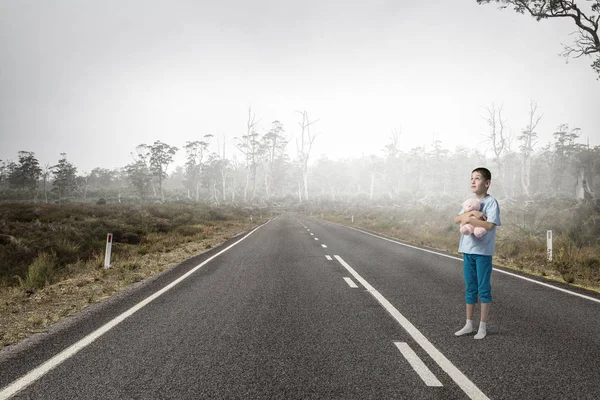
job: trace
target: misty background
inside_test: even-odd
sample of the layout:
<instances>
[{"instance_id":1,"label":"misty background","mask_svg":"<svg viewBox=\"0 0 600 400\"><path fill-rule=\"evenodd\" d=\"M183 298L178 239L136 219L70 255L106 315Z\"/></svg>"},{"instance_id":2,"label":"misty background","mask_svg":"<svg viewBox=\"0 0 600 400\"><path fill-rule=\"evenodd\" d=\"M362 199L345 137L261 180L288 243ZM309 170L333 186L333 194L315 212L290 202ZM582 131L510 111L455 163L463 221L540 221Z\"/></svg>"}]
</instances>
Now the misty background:
<instances>
[{"instance_id":1,"label":"misty background","mask_svg":"<svg viewBox=\"0 0 600 400\"><path fill-rule=\"evenodd\" d=\"M4 1L0 2L0 152L2 198L96 199L100 197L113 201L140 199L207 200L216 203L259 201L286 197L300 201L316 197L338 200L349 196L395 201L439 195L467 196L470 170L483 164L493 171L492 193L501 198L541 194L583 198L599 191L600 100L597 76L590 68L590 58L566 60L558 55L576 27L568 20L535 21L532 17L469 0L415 2L393 1L353 2L331 1L280 2L114 1Z\"/></svg>"}]
</instances>

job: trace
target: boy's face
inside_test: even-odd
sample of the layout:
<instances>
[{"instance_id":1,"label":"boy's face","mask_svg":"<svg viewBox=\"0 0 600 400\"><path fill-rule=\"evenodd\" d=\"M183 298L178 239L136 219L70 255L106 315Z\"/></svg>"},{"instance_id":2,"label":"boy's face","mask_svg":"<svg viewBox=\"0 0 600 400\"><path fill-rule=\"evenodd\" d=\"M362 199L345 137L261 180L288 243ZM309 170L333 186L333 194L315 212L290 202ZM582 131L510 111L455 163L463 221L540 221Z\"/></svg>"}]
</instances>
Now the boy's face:
<instances>
[{"instance_id":1,"label":"boy's face","mask_svg":"<svg viewBox=\"0 0 600 400\"><path fill-rule=\"evenodd\" d=\"M487 180L478 172L473 172L471 175L471 188L472 192L478 195L487 193L489 187L491 182Z\"/></svg>"}]
</instances>

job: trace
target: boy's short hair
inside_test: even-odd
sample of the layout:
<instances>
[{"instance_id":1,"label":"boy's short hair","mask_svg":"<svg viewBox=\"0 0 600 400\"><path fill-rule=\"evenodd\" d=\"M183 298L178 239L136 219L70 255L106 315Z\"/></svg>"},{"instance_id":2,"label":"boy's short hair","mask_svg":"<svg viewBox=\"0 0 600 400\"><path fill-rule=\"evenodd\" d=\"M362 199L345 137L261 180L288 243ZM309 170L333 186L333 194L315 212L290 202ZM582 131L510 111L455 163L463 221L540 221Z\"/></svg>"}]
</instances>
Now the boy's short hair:
<instances>
[{"instance_id":1,"label":"boy's short hair","mask_svg":"<svg viewBox=\"0 0 600 400\"><path fill-rule=\"evenodd\" d=\"M473 173L477 172L481 174L484 179L489 181L492 178L491 173L487 168L483 167L477 167L479 168L475 168L472 172Z\"/></svg>"}]
</instances>

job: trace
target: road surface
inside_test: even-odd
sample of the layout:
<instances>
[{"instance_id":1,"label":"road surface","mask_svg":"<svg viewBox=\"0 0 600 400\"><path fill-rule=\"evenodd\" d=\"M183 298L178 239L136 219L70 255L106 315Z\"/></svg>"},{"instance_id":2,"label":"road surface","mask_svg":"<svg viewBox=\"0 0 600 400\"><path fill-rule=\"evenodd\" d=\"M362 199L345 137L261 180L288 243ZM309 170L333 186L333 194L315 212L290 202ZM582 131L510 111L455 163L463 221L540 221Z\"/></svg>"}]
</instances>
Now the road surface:
<instances>
[{"instance_id":1,"label":"road surface","mask_svg":"<svg viewBox=\"0 0 600 400\"><path fill-rule=\"evenodd\" d=\"M600 399L600 295L556 284L541 283L496 268L492 274L493 299L487 338L475 341L472 335L457 337L452 333L464 325L464 286L461 261L456 256L420 249L358 230L296 214L285 214L206 253L186 261L140 287L81 314L30 344L0 352L0 399L474 399Z\"/></svg>"}]
</instances>

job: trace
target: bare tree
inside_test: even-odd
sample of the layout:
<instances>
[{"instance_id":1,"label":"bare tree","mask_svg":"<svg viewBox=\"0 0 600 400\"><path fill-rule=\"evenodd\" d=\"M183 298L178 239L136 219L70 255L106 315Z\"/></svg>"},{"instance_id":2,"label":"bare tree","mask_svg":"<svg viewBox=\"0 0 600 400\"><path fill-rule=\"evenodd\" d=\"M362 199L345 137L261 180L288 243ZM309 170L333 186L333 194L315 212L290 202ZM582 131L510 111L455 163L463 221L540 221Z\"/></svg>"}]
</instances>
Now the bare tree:
<instances>
[{"instance_id":1,"label":"bare tree","mask_svg":"<svg viewBox=\"0 0 600 400\"><path fill-rule=\"evenodd\" d=\"M50 174L52 173L52 165L51 167L49 163L46 163L43 168L43 170L41 176L43 180L43 187L44 193L45 203L48 203L47 189L47 185L49 181Z\"/></svg>"},{"instance_id":2,"label":"bare tree","mask_svg":"<svg viewBox=\"0 0 600 400\"><path fill-rule=\"evenodd\" d=\"M368 159L368 168L370 176L370 181L369 200L372 202L374 198L374 193L376 178L381 175L381 171L383 166L383 160L378 157L374 155L370 155Z\"/></svg>"},{"instance_id":3,"label":"bare tree","mask_svg":"<svg viewBox=\"0 0 600 400\"><path fill-rule=\"evenodd\" d=\"M186 180L188 188L193 190L195 194L195 200L199 202L199 197L201 182L201 175L204 157L210 143L210 139L214 136L210 134L204 135L204 140L190 142L188 141L184 147L187 154L187 159L185 173Z\"/></svg>"},{"instance_id":4,"label":"bare tree","mask_svg":"<svg viewBox=\"0 0 600 400\"><path fill-rule=\"evenodd\" d=\"M240 138L235 138L239 140L237 147L244 155L246 162L246 181L244 189L244 202L247 202L248 198L248 190L251 182L252 188L251 199L254 199L256 192L256 175L261 149L258 139L259 134L256 131L256 126L258 123L255 118L255 114L251 111L251 107L248 108L247 133Z\"/></svg>"},{"instance_id":5,"label":"bare tree","mask_svg":"<svg viewBox=\"0 0 600 400\"><path fill-rule=\"evenodd\" d=\"M265 165L264 182L265 180L265 192L267 200L271 196L276 167L283 158L285 154L284 152L287 145L288 141L284 135L284 131L282 123L277 120L272 122L271 130L263 136L262 141L263 152L265 157L263 158Z\"/></svg>"},{"instance_id":6,"label":"bare tree","mask_svg":"<svg viewBox=\"0 0 600 400\"><path fill-rule=\"evenodd\" d=\"M484 135L491 144L495 156L494 161L498 168L498 175L501 181L503 181L503 170L502 155L507 149L508 142L507 139L507 135L505 131L506 120L502 119L502 106L497 110L493 103L491 107L485 107L488 115L484 118L490 128L489 135Z\"/></svg>"},{"instance_id":7,"label":"bare tree","mask_svg":"<svg viewBox=\"0 0 600 400\"><path fill-rule=\"evenodd\" d=\"M319 121L317 120L311 122L308 117L308 112L305 110L301 112L295 111L302 115L302 121L297 123L301 126L301 135L300 142L296 141L298 157L302 174L302 180L299 184L299 188L298 192L300 201L302 201L302 193L304 196L304 200L308 200L308 162L313 143L317 135L311 134L310 130L310 126Z\"/></svg>"},{"instance_id":8,"label":"bare tree","mask_svg":"<svg viewBox=\"0 0 600 400\"><path fill-rule=\"evenodd\" d=\"M231 192L231 204L235 204L236 194L236 190L237 178L236 180L237 173L240 167L239 162L236 157L234 153L232 156L231 164L232 170Z\"/></svg>"},{"instance_id":9,"label":"bare tree","mask_svg":"<svg viewBox=\"0 0 600 400\"><path fill-rule=\"evenodd\" d=\"M205 183L209 190L210 200L214 205L218 206L220 205L218 191L216 186L221 184L222 176L222 169L221 165L225 162L218 153L211 153L208 158L208 160L203 167L203 179Z\"/></svg>"},{"instance_id":10,"label":"bare tree","mask_svg":"<svg viewBox=\"0 0 600 400\"><path fill-rule=\"evenodd\" d=\"M441 178L436 184L435 190L446 196L449 189L450 175L451 168L443 168L443 163L448 159L449 151L443 147L442 142L438 139L439 135L435 135L431 145L431 151L425 154L431 161L431 165L436 166L435 170L440 172L436 174ZM432 182L436 178L432 177Z\"/></svg>"},{"instance_id":11,"label":"bare tree","mask_svg":"<svg viewBox=\"0 0 600 400\"><path fill-rule=\"evenodd\" d=\"M222 189L222 199L225 204L226 201L226 188L228 171L230 166L230 162L226 157L226 139L224 134L223 137L223 142L221 158L220 169ZM221 151L221 147L219 142L217 139L217 147L219 152Z\"/></svg>"},{"instance_id":12,"label":"bare tree","mask_svg":"<svg viewBox=\"0 0 600 400\"><path fill-rule=\"evenodd\" d=\"M392 129L392 135L389 140L388 144L384 146L385 161L384 170L384 174L389 197L393 201L401 190L400 176L401 168L399 156L400 156L400 141L401 131L397 129Z\"/></svg>"},{"instance_id":13,"label":"bare tree","mask_svg":"<svg viewBox=\"0 0 600 400\"><path fill-rule=\"evenodd\" d=\"M522 14L528 13L539 21L543 19L558 18L569 18L573 20L578 29L576 37L573 45L564 45L564 51L560 54L568 59L569 57L578 58L585 55L592 57L594 61L591 66L600 78L600 39L598 34L598 30L600 19L600 0L587 0L592 3L590 12L584 12L578 4L573 0L476 0L480 4L486 4L491 2L495 2L501 4L500 8L503 9L512 6L515 11Z\"/></svg>"},{"instance_id":14,"label":"bare tree","mask_svg":"<svg viewBox=\"0 0 600 400\"><path fill-rule=\"evenodd\" d=\"M538 114L538 107L536 102L530 101L529 120L527 127L522 132L518 138L521 143L520 148L522 155L521 186L524 194L529 197L531 194L531 183L530 179L531 173L531 157L533 153L533 147L537 144L538 134L534 131L544 114Z\"/></svg>"}]
</instances>

